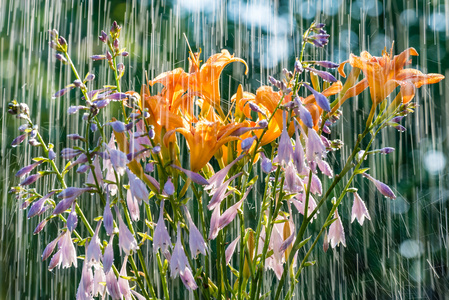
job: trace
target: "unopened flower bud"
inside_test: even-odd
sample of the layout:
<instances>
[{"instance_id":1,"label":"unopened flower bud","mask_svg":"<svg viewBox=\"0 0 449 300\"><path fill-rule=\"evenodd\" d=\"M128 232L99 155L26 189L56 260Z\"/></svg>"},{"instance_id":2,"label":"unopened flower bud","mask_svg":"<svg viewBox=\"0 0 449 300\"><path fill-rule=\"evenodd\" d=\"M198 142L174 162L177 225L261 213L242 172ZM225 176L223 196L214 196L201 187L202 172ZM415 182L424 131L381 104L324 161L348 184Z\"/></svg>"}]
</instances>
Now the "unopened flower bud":
<instances>
[{"instance_id":1,"label":"unopened flower bud","mask_svg":"<svg viewBox=\"0 0 449 300\"><path fill-rule=\"evenodd\" d=\"M55 55L56 59L57 59L62 62L62 63L67 64L67 59L59 53L58 53Z\"/></svg>"},{"instance_id":2,"label":"unopened flower bud","mask_svg":"<svg viewBox=\"0 0 449 300\"><path fill-rule=\"evenodd\" d=\"M124 57L126 57L130 54L126 51L122 51L124 52L121 52L121 55Z\"/></svg>"},{"instance_id":3,"label":"unopened flower bud","mask_svg":"<svg viewBox=\"0 0 449 300\"><path fill-rule=\"evenodd\" d=\"M304 69L301 62L298 60L296 60L294 65L295 71L296 73L301 74L304 70Z\"/></svg>"},{"instance_id":4,"label":"unopened flower bud","mask_svg":"<svg viewBox=\"0 0 449 300\"><path fill-rule=\"evenodd\" d=\"M115 39L113 42L113 47L116 48L114 49L118 51L119 49L119 39Z\"/></svg>"},{"instance_id":5,"label":"unopened flower bud","mask_svg":"<svg viewBox=\"0 0 449 300\"><path fill-rule=\"evenodd\" d=\"M105 56L107 60L112 60L112 54L108 51L107 51Z\"/></svg>"},{"instance_id":6,"label":"unopened flower bud","mask_svg":"<svg viewBox=\"0 0 449 300\"><path fill-rule=\"evenodd\" d=\"M102 30L101 33L100 37L99 35L99 40L104 43L106 43L108 38L108 37L105 31Z\"/></svg>"}]
</instances>

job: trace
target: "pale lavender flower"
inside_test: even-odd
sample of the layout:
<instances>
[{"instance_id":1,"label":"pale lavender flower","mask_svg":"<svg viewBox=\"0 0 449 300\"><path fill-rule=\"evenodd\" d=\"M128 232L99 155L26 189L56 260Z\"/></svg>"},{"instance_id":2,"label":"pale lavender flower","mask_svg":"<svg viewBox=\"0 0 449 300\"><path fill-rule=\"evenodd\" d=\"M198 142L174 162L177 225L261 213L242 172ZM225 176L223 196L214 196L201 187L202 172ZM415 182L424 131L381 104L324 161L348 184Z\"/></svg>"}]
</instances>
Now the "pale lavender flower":
<instances>
[{"instance_id":1,"label":"pale lavender flower","mask_svg":"<svg viewBox=\"0 0 449 300\"><path fill-rule=\"evenodd\" d=\"M211 240L215 239L218 235L219 229L219 223L221 214L220 213L220 207L219 205L215 206L215 207L211 217L210 226L210 230L208 239Z\"/></svg>"},{"instance_id":2,"label":"pale lavender flower","mask_svg":"<svg viewBox=\"0 0 449 300\"><path fill-rule=\"evenodd\" d=\"M53 149L54 148L50 148L48 152L48 157L50 160L54 160L56 158L56 154Z\"/></svg>"},{"instance_id":3,"label":"pale lavender flower","mask_svg":"<svg viewBox=\"0 0 449 300\"><path fill-rule=\"evenodd\" d=\"M293 155L293 162L295 166L298 173L302 172L305 166L304 165L305 158L304 157L304 151L300 138L298 130L295 123L296 133L295 145Z\"/></svg>"},{"instance_id":4,"label":"pale lavender flower","mask_svg":"<svg viewBox=\"0 0 449 300\"><path fill-rule=\"evenodd\" d=\"M67 139L74 140L74 141L79 140L85 141L85 138L81 136L78 134L68 134L67 137Z\"/></svg>"},{"instance_id":5,"label":"pale lavender flower","mask_svg":"<svg viewBox=\"0 0 449 300\"><path fill-rule=\"evenodd\" d=\"M134 198L138 199L139 205L143 201L148 204L149 192L145 184L133 173L128 169L126 171L128 175L130 188L129 190L132 194Z\"/></svg>"},{"instance_id":6,"label":"pale lavender flower","mask_svg":"<svg viewBox=\"0 0 449 300\"><path fill-rule=\"evenodd\" d=\"M229 264L233 254L235 251L236 246L240 238L240 234L238 237L229 244L225 251L225 258L227 266Z\"/></svg>"},{"instance_id":7,"label":"pale lavender flower","mask_svg":"<svg viewBox=\"0 0 449 300\"><path fill-rule=\"evenodd\" d=\"M67 227L68 231L73 232L73 231L76 227L78 222L77 214L75 208L75 203L72 203L72 207L68 217L67 218Z\"/></svg>"},{"instance_id":8,"label":"pale lavender flower","mask_svg":"<svg viewBox=\"0 0 449 300\"><path fill-rule=\"evenodd\" d=\"M102 221L100 220L97 224L97 226L94 235L93 235L89 244L87 248L85 261L86 260L87 261L89 266L99 266L100 262L102 258L102 254L100 240L98 236Z\"/></svg>"},{"instance_id":9,"label":"pale lavender flower","mask_svg":"<svg viewBox=\"0 0 449 300\"><path fill-rule=\"evenodd\" d=\"M125 123L124 123L120 121L115 121L107 123L104 125L110 125L113 129L114 131L119 133L127 131L126 130Z\"/></svg>"},{"instance_id":10,"label":"pale lavender flower","mask_svg":"<svg viewBox=\"0 0 449 300\"><path fill-rule=\"evenodd\" d=\"M118 92L119 93L114 93L107 96L107 98L112 100L114 101L118 101L128 99L128 95L126 93Z\"/></svg>"},{"instance_id":11,"label":"pale lavender flower","mask_svg":"<svg viewBox=\"0 0 449 300\"><path fill-rule=\"evenodd\" d=\"M303 182L299 176L297 175L296 170L293 164L290 162L285 169L285 176L284 189L289 192L292 193L297 193L303 190Z\"/></svg>"},{"instance_id":12,"label":"pale lavender flower","mask_svg":"<svg viewBox=\"0 0 449 300\"><path fill-rule=\"evenodd\" d=\"M70 148L63 148L65 149L61 150L61 154L60 154L63 159L71 159L81 154L82 152L81 150L77 150Z\"/></svg>"},{"instance_id":13,"label":"pale lavender flower","mask_svg":"<svg viewBox=\"0 0 449 300\"><path fill-rule=\"evenodd\" d=\"M120 271L120 276L118 280L118 282L119 288L123 298L126 300L132 300L131 292L128 280L122 277L127 277L126 266L128 258L128 256L125 256L124 263L123 261L122 267Z\"/></svg>"},{"instance_id":14,"label":"pale lavender flower","mask_svg":"<svg viewBox=\"0 0 449 300\"><path fill-rule=\"evenodd\" d=\"M163 253L168 251L169 247L171 247L171 243L170 236L165 225L164 220L163 214L164 208L164 201L162 200L161 199L159 218L154 231L153 238L153 252L157 252L160 247Z\"/></svg>"},{"instance_id":15,"label":"pale lavender flower","mask_svg":"<svg viewBox=\"0 0 449 300\"><path fill-rule=\"evenodd\" d=\"M200 185L208 185L209 183L204 177L197 173L193 172L189 170L184 169L174 164L173 164L170 166L184 173L184 174L194 182ZM154 166L151 167L154 169ZM148 163L147 166L149 165Z\"/></svg>"},{"instance_id":16,"label":"pale lavender flower","mask_svg":"<svg viewBox=\"0 0 449 300\"><path fill-rule=\"evenodd\" d=\"M33 232L34 236L35 235L41 232L47 223L49 219L45 219L38 224Z\"/></svg>"},{"instance_id":17,"label":"pale lavender flower","mask_svg":"<svg viewBox=\"0 0 449 300\"><path fill-rule=\"evenodd\" d=\"M295 111L296 115L300 115L299 116L302 121L307 127L312 128L314 125L312 117L309 111L302 103L299 98L300 97L296 97L294 101L295 102L297 107L296 106Z\"/></svg>"},{"instance_id":18,"label":"pale lavender flower","mask_svg":"<svg viewBox=\"0 0 449 300\"><path fill-rule=\"evenodd\" d=\"M106 273L110 272L113 264L114 259L113 244L114 235L111 235L109 242L105 249L103 259L103 269L105 273Z\"/></svg>"},{"instance_id":19,"label":"pale lavender flower","mask_svg":"<svg viewBox=\"0 0 449 300\"><path fill-rule=\"evenodd\" d=\"M395 148L389 147L386 147L382 148L378 151L382 154L388 154L393 152L394 150L395 152Z\"/></svg>"},{"instance_id":20,"label":"pale lavender flower","mask_svg":"<svg viewBox=\"0 0 449 300\"><path fill-rule=\"evenodd\" d=\"M304 70L303 66L302 65L301 61L297 60L296 59L294 66L295 72L301 74Z\"/></svg>"},{"instance_id":21,"label":"pale lavender flower","mask_svg":"<svg viewBox=\"0 0 449 300\"><path fill-rule=\"evenodd\" d=\"M166 195L170 196L174 194L175 190L175 188L172 182L171 178L168 178L165 184L164 185L164 191Z\"/></svg>"},{"instance_id":22,"label":"pale lavender flower","mask_svg":"<svg viewBox=\"0 0 449 300\"><path fill-rule=\"evenodd\" d=\"M247 138L241 141L241 147L242 151L248 151L250 149L254 142L257 137L258 136L254 136Z\"/></svg>"},{"instance_id":23,"label":"pale lavender flower","mask_svg":"<svg viewBox=\"0 0 449 300\"><path fill-rule=\"evenodd\" d=\"M75 86L74 84L69 84L69 85L62 89L56 92L52 97L52 99L54 99L62 96L72 89L76 87Z\"/></svg>"},{"instance_id":24,"label":"pale lavender flower","mask_svg":"<svg viewBox=\"0 0 449 300\"><path fill-rule=\"evenodd\" d=\"M335 62L327 61L315 61L314 63L321 66L325 68L335 68L339 67L339 64L333 63Z\"/></svg>"},{"instance_id":25,"label":"pale lavender flower","mask_svg":"<svg viewBox=\"0 0 449 300\"><path fill-rule=\"evenodd\" d=\"M63 234L59 236L47 245L43 252L42 257L42 261L46 260L51 254L53 251L56 245L59 240L63 235Z\"/></svg>"},{"instance_id":26,"label":"pale lavender flower","mask_svg":"<svg viewBox=\"0 0 449 300\"><path fill-rule=\"evenodd\" d=\"M84 165L82 165L77 168L76 172L80 174L82 174L86 172L86 171L90 169L90 166L86 164ZM88 180L86 181L89 183L92 183L88 181L90 180ZM90 176L90 173L89 174Z\"/></svg>"},{"instance_id":27,"label":"pale lavender flower","mask_svg":"<svg viewBox=\"0 0 449 300\"><path fill-rule=\"evenodd\" d=\"M315 98L316 102L320 108L322 108L324 111L329 112L331 111L330 105L328 99L322 94L313 89L311 86L305 83L304 82L304 86L312 93Z\"/></svg>"},{"instance_id":28,"label":"pale lavender flower","mask_svg":"<svg viewBox=\"0 0 449 300\"><path fill-rule=\"evenodd\" d=\"M83 300L88 300L92 299L92 290L94 281L94 277L90 265L89 267L86 261L84 261L82 270L82 274L80 282L78 288L76 296L76 299Z\"/></svg>"},{"instance_id":29,"label":"pale lavender flower","mask_svg":"<svg viewBox=\"0 0 449 300\"><path fill-rule=\"evenodd\" d=\"M51 260L50 261L48 268L49 271L53 270L56 267L60 268L58 267L61 265L62 259L61 261L62 254L61 250L58 250L53 256Z\"/></svg>"},{"instance_id":30,"label":"pale lavender flower","mask_svg":"<svg viewBox=\"0 0 449 300\"><path fill-rule=\"evenodd\" d=\"M244 173L240 172L230 178L215 190L213 195L210 200L209 204L207 206L209 210L211 210L221 203L221 202L225 197L228 185L235 179Z\"/></svg>"},{"instance_id":31,"label":"pale lavender flower","mask_svg":"<svg viewBox=\"0 0 449 300\"><path fill-rule=\"evenodd\" d=\"M104 55L93 55L89 57L93 60L91 61L96 61L105 59L107 57Z\"/></svg>"},{"instance_id":32,"label":"pale lavender flower","mask_svg":"<svg viewBox=\"0 0 449 300\"><path fill-rule=\"evenodd\" d=\"M272 169L272 164L271 160L267 158L263 152L260 153L262 154L260 154L262 158L261 163L261 167L263 172L267 173L271 173Z\"/></svg>"},{"instance_id":33,"label":"pale lavender flower","mask_svg":"<svg viewBox=\"0 0 449 300\"><path fill-rule=\"evenodd\" d=\"M316 161L319 168L323 174L329 176L327 177L332 178L334 176L333 171L329 164L325 161L321 159L317 159L317 161Z\"/></svg>"},{"instance_id":34,"label":"pale lavender flower","mask_svg":"<svg viewBox=\"0 0 449 300\"><path fill-rule=\"evenodd\" d=\"M183 271L180 271L180 276L181 280L186 288L190 291L192 290L196 290L198 287L196 283L190 268L186 267Z\"/></svg>"},{"instance_id":35,"label":"pale lavender flower","mask_svg":"<svg viewBox=\"0 0 449 300\"><path fill-rule=\"evenodd\" d=\"M133 235L125 224L121 216L118 211L117 206L116 209L116 214L119 220L119 244L120 248L124 251L126 255L130 255L132 250L135 251L139 249L137 242Z\"/></svg>"},{"instance_id":36,"label":"pale lavender flower","mask_svg":"<svg viewBox=\"0 0 449 300\"><path fill-rule=\"evenodd\" d=\"M99 36L99 40L103 42L104 43L106 43L108 38L107 33L106 35L106 31L105 33L103 29L101 32L101 35Z\"/></svg>"},{"instance_id":37,"label":"pale lavender flower","mask_svg":"<svg viewBox=\"0 0 449 300\"><path fill-rule=\"evenodd\" d=\"M93 80L95 79L95 75L91 73L87 73L86 78L85 76L85 81L89 81L88 82Z\"/></svg>"},{"instance_id":38,"label":"pale lavender flower","mask_svg":"<svg viewBox=\"0 0 449 300\"><path fill-rule=\"evenodd\" d=\"M77 259L75 247L72 241L70 231L67 231L64 235L59 242L60 246L59 252L60 250L61 252L61 264L63 268L67 268L71 266L73 264L76 269L77 265Z\"/></svg>"},{"instance_id":39,"label":"pale lavender flower","mask_svg":"<svg viewBox=\"0 0 449 300\"><path fill-rule=\"evenodd\" d=\"M334 248L341 242L344 247L346 247L345 239L345 235L343 226L337 210L335 212L335 216L336 220L329 226L328 240L330 243L332 248Z\"/></svg>"},{"instance_id":40,"label":"pale lavender flower","mask_svg":"<svg viewBox=\"0 0 449 300\"><path fill-rule=\"evenodd\" d=\"M105 159L103 162L103 170L106 170L106 175L105 179L109 181L115 182L116 180L112 164L110 159ZM116 194L117 190L117 185L113 184L109 184L108 187L110 193L113 197ZM107 146L105 147L108 149L115 149L114 137L113 133L109 142Z\"/></svg>"},{"instance_id":41,"label":"pale lavender flower","mask_svg":"<svg viewBox=\"0 0 449 300\"><path fill-rule=\"evenodd\" d=\"M263 129L263 128L267 128L268 126L268 121L265 119L263 119L258 122L258 126Z\"/></svg>"},{"instance_id":42,"label":"pale lavender flower","mask_svg":"<svg viewBox=\"0 0 449 300\"><path fill-rule=\"evenodd\" d=\"M29 176L22 181L19 185L22 186L26 186L32 184L37 181L37 180L43 176L42 174L38 173Z\"/></svg>"},{"instance_id":43,"label":"pale lavender flower","mask_svg":"<svg viewBox=\"0 0 449 300\"><path fill-rule=\"evenodd\" d=\"M322 141L314 129L309 129L308 132L308 137L306 141L306 156L309 163L314 161L317 159L315 158L321 159L324 155L325 157L326 149Z\"/></svg>"},{"instance_id":44,"label":"pale lavender flower","mask_svg":"<svg viewBox=\"0 0 449 300\"><path fill-rule=\"evenodd\" d=\"M239 210L250 191L252 190L253 186L249 186L246 190L244 195L241 200L236 203L230 207L220 216L218 224L218 230L221 230L234 220Z\"/></svg>"},{"instance_id":45,"label":"pale lavender flower","mask_svg":"<svg viewBox=\"0 0 449 300\"><path fill-rule=\"evenodd\" d=\"M105 291L105 287L102 283L106 282L106 277L104 272L102 268L96 268L94 274L94 278L92 290L92 296L95 297L100 296L98 295L103 296Z\"/></svg>"},{"instance_id":46,"label":"pale lavender flower","mask_svg":"<svg viewBox=\"0 0 449 300\"><path fill-rule=\"evenodd\" d=\"M18 171L15 175L17 177L21 177L29 173L36 167L42 163L44 161L40 160L42 161L38 161L30 165L24 167Z\"/></svg>"},{"instance_id":47,"label":"pale lavender flower","mask_svg":"<svg viewBox=\"0 0 449 300\"><path fill-rule=\"evenodd\" d=\"M305 209L305 203L306 197L305 193L298 193L295 197L291 199L292 202L298 211L300 213L304 215ZM315 199L309 193L308 210L308 216L317 206ZM314 214L314 219L316 219L318 214ZM311 223L313 220L312 218Z\"/></svg>"},{"instance_id":48,"label":"pale lavender flower","mask_svg":"<svg viewBox=\"0 0 449 300\"><path fill-rule=\"evenodd\" d=\"M380 193L381 193L385 196L392 199L396 199L396 197L394 193L389 186L382 182L377 180L366 173L361 174L366 178L373 182Z\"/></svg>"},{"instance_id":49,"label":"pale lavender flower","mask_svg":"<svg viewBox=\"0 0 449 300\"><path fill-rule=\"evenodd\" d=\"M351 220L351 224L357 217L357 219L360 225L363 225L365 218L369 220L370 220L369 212L368 211L364 202L360 197L357 192L354 192L354 200L352 208Z\"/></svg>"},{"instance_id":50,"label":"pale lavender flower","mask_svg":"<svg viewBox=\"0 0 449 300\"><path fill-rule=\"evenodd\" d=\"M284 110L283 115L283 129L280 138L277 157L280 164L284 165L284 166L288 164L288 163L291 159L293 154L293 147L287 130L286 123L286 114Z\"/></svg>"},{"instance_id":51,"label":"pale lavender flower","mask_svg":"<svg viewBox=\"0 0 449 300\"><path fill-rule=\"evenodd\" d=\"M209 184L204 189L205 191L209 190L209 195L211 195L215 194L217 189L221 187L223 185L224 181L230 170L234 165L236 163L244 157L244 155L242 154L224 168L217 172L208 180Z\"/></svg>"},{"instance_id":52,"label":"pale lavender flower","mask_svg":"<svg viewBox=\"0 0 449 300\"><path fill-rule=\"evenodd\" d=\"M110 159L110 161L112 165L116 171L118 175L123 176L127 167L127 165L129 162L126 154L119 150L113 149L109 149Z\"/></svg>"},{"instance_id":53,"label":"pale lavender flower","mask_svg":"<svg viewBox=\"0 0 449 300\"><path fill-rule=\"evenodd\" d=\"M206 255L207 249L207 244L206 244L202 235L198 229L195 225L191 218L189 211L184 207L185 212L189 223L189 245L191 254L195 259L199 253Z\"/></svg>"},{"instance_id":54,"label":"pale lavender flower","mask_svg":"<svg viewBox=\"0 0 449 300\"><path fill-rule=\"evenodd\" d=\"M70 115L77 113L78 111L83 109L87 109L87 107L86 106L78 105L76 106L70 106L67 111L67 114Z\"/></svg>"},{"instance_id":55,"label":"pale lavender flower","mask_svg":"<svg viewBox=\"0 0 449 300\"><path fill-rule=\"evenodd\" d=\"M181 229L180 224L178 221L177 230L177 241L174 248L170 263L170 266L171 278L176 278L180 272L184 271L187 268L189 268L188 261L183 246L181 242Z\"/></svg>"},{"instance_id":56,"label":"pale lavender flower","mask_svg":"<svg viewBox=\"0 0 449 300\"><path fill-rule=\"evenodd\" d=\"M62 213L68 209L73 204L76 199L76 197L71 197L73 198L67 198L60 201L56 206L52 213L53 215L57 215Z\"/></svg>"},{"instance_id":57,"label":"pale lavender flower","mask_svg":"<svg viewBox=\"0 0 449 300\"><path fill-rule=\"evenodd\" d=\"M44 207L44 205L47 199L48 199L57 191L52 191L45 196L38 200L39 201L34 202L29 211L27 217L30 218L35 216L41 213Z\"/></svg>"},{"instance_id":58,"label":"pale lavender flower","mask_svg":"<svg viewBox=\"0 0 449 300\"><path fill-rule=\"evenodd\" d=\"M127 204L131 219L134 221L138 221L140 218L140 213L138 201L136 199L133 195L130 188L127 191L127 196L126 198Z\"/></svg>"},{"instance_id":59,"label":"pale lavender flower","mask_svg":"<svg viewBox=\"0 0 449 300\"><path fill-rule=\"evenodd\" d=\"M150 173L154 171L154 163L150 162L151 163L147 163L145 166L145 171L146 173ZM187 173L186 175L188 176ZM200 176L202 177L201 174Z\"/></svg>"},{"instance_id":60,"label":"pale lavender flower","mask_svg":"<svg viewBox=\"0 0 449 300\"><path fill-rule=\"evenodd\" d=\"M111 235L112 234L114 230L114 226L113 222L114 222L112 213L110 205L109 196L107 195L106 205L105 206L103 216L103 222L107 235Z\"/></svg>"},{"instance_id":61,"label":"pale lavender flower","mask_svg":"<svg viewBox=\"0 0 449 300\"><path fill-rule=\"evenodd\" d=\"M122 295L120 291L120 287L119 287L117 279L113 271L112 270L106 273L106 288L108 293L112 299L116 300L120 300L122 299Z\"/></svg>"},{"instance_id":62,"label":"pale lavender flower","mask_svg":"<svg viewBox=\"0 0 449 300\"><path fill-rule=\"evenodd\" d=\"M321 195L322 193L322 184L320 179L319 178L316 174L312 174L311 184L310 191L311 193ZM307 177L305 179L308 183L308 177Z\"/></svg>"}]
</instances>

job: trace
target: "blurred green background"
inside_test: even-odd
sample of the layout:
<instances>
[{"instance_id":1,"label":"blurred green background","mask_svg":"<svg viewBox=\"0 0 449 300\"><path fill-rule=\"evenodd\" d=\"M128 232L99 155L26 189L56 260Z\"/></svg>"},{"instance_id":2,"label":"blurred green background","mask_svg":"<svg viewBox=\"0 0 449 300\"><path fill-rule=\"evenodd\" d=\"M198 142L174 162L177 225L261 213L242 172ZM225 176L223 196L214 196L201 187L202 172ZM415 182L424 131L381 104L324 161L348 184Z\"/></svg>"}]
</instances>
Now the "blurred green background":
<instances>
[{"instance_id":1,"label":"blurred green background","mask_svg":"<svg viewBox=\"0 0 449 300\"><path fill-rule=\"evenodd\" d=\"M246 1L240 0L134 1L26 1L0 0L0 90L2 113L1 119L0 226L0 299L73 299L82 268L47 272L48 262L41 263L40 256L47 243L55 237L57 224L37 236L31 235L40 219L27 220L21 205L7 190L20 182L14 175L20 167L29 163L35 152L26 145L11 149L10 143L17 135L20 122L7 114L7 103L13 99L28 103L35 121L45 138L55 144L58 151L66 146L65 134L79 132L78 118L66 118L67 107L81 102L79 93L73 92L53 101L51 95L74 79L69 70L54 58L54 51L48 47L48 29L55 28L67 39L71 55L81 74L92 72L96 75L95 88L113 80L104 62L91 62L87 57L104 51L97 37L102 29L108 31L114 19L123 27L120 41L131 54L124 61L128 73L122 81L122 89L139 91L147 72L149 78L178 67L187 68L187 45L183 35L187 37L194 52L202 48L202 61L223 48L246 60L249 66L249 74L245 77L243 65L236 63L226 68L222 76L222 102L225 107L241 82L246 90L254 92L261 85L266 85L268 74L280 79L282 68L292 69L295 58L299 55L302 32L315 20L326 23L326 29L331 36L329 44L324 50L308 49L306 55L339 62L346 60L351 52L357 55L364 49L377 56L394 41L394 52L398 53L408 47L414 47L420 55L411 66L427 73L440 73L448 77L449 59L449 1L352 1L334 0L312 1ZM347 198L339 211L345 227L347 245L324 253L320 247L314 256L318 263L302 275L295 294L297 299L449 299L448 201L449 191L447 160L448 146L448 83L444 80L439 84L419 89L415 101L420 105L415 114L407 116L404 126L408 129L404 134L388 128L380 137L375 147L395 146L396 152L387 156L372 158L366 163L372 175L392 186L399 198L391 201L381 197L367 180L358 179L356 184L370 211L371 219L361 227L356 223L350 224L351 199ZM341 153L345 157L363 124L371 100L366 92L345 105L343 118L333 128L332 136L343 140L346 144ZM331 155L331 160L337 171L340 165L340 154ZM274 276L268 270L265 289L269 288ZM248 214L255 214L251 200L246 208ZM56 183L44 181L37 188Z\"/></svg>"}]
</instances>

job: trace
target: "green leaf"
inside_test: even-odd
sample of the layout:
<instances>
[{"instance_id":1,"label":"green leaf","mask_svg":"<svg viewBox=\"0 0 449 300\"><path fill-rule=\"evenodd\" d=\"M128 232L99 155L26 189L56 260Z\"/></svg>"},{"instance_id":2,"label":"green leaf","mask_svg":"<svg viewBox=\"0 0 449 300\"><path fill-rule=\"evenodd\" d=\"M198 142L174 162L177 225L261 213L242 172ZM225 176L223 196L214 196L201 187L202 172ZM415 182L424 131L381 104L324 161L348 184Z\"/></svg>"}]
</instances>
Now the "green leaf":
<instances>
[{"instance_id":1,"label":"green leaf","mask_svg":"<svg viewBox=\"0 0 449 300\"><path fill-rule=\"evenodd\" d=\"M248 186L250 186L256 183L258 178L258 175L257 175L252 179L251 179L247 185Z\"/></svg>"},{"instance_id":2,"label":"green leaf","mask_svg":"<svg viewBox=\"0 0 449 300\"><path fill-rule=\"evenodd\" d=\"M337 218L333 218L335 219L332 219L327 222L323 225L323 227L327 227L331 225L331 224L337 220Z\"/></svg>"},{"instance_id":3,"label":"green leaf","mask_svg":"<svg viewBox=\"0 0 449 300\"><path fill-rule=\"evenodd\" d=\"M98 222L99 221L103 219L103 216L99 216L95 218L94 217L94 221Z\"/></svg>"},{"instance_id":4,"label":"green leaf","mask_svg":"<svg viewBox=\"0 0 449 300\"><path fill-rule=\"evenodd\" d=\"M316 264L316 261L309 261L304 263L304 267L312 266Z\"/></svg>"},{"instance_id":5,"label":"green leaf","mask_svg":"<svg viewBox=\"0 0 449 300\"><path fill-rule=\"evenodd\" d=\"M355 174L360 174L364 173L370 169L371 168L362 168L364 169L360 169L356 171L355 170Z\"/></svg>"},{"instance_id":6,"label":"green leaf","mask_svg":"<svg viewBox=\"0 0 449 300\"><path fill-rule=\"evenodd\" d=\"M303 247L311 238L313 236L309 236L309 237L305 239L299 243L297 249L299 249Z\"/></svg>"},{"instance_id":7,"label":"green leaf","mask_svg":"<svg viewBox=\"0 0 449 300\"><path fill-rule=\"evenodd\" d=\"M38 161L47 161L50 159L43 157L36 157L32 159L37 162Z\"/></svg>"}]
</instances>

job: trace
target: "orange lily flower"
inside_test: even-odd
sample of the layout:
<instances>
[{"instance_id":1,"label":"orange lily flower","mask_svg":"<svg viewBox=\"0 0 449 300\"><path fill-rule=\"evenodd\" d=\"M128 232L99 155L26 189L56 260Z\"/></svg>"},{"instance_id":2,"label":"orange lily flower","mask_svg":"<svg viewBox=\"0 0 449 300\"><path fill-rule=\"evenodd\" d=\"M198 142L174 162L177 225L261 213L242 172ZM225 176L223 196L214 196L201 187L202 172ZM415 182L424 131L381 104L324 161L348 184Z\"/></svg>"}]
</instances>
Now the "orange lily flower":
<instances>
[{"instance_id":1,"label":"orange lily flower","mask_svg":"<svg viewBox=\"0 0 449 300\"><path fill-rule=\"evenodd\" d=\"M159 95L150 96L150 94L147 86L143 85L141 92L141 97L143 100L143 104L145 108L147 108L150 115L147 119L147 121L150 125L154 126L155 134L155 144L160 143L164 133L168 131L172 130L178 127L182 127L186 125L186 121L182 117L171 110L168 101L163 97Z\"/></svg>"},{"instance_id":2,"label":"orange lily flower","mask_svg":"<svg viewBox=\"0 0 449 300\"><path fill-rule=\"evenodd\" d=\"M260 86L256 92L255 103L264 111L268 118L271 116L278 104L282 97L282 93L279 91L277 92L273 91L272 87L266 86ZM262 146L270 143L280 136L282 129L283 119L282 114L282 110L278 109L270 122L269 122L267 131L260 142L261 147ZM285 104L291 101L291 94L285 96L281 104ZM290 135L293 135L294 129L293 123L292 122L288 129ZM262 132L262 131L255 133L259 138Z\"/></svg>"},{"instance_id":3,"label":"orange lily flower","mask_svg":"<svg viewBox=\"0 0 449 300\"><path fill-rule=\"evenodd\" d=\"M410 55L417 56L418 54L414 48L408 48L398 55L393 57L392 47L389 54L385 49L380 57L374 57L366 51L362 52L359 57L351 54L349 61L352 67L361 69L364 74L370 88L371 98L375 107L380 103L397 87L401 86L402 102L407 103L412 100L415 94L415 88L418 88L425 84L431 84L436 83L442 80L445 76L438 74L424 74L418 70L414 69L404 69L405 66L411 63ZM342 66L338 69L342 70Z\"/></svg>"},{"instance_id":4,"label":"orange lily flower","mask_svg":"<svg viewBox=\"0 0 449 300\"><path fill-rule=\"evenodd\" d=\"M225 144L230 141L239 140L239 137L231 136L232 133L239 128L244 127L246 122L244 123L232 123L225 125L221 125L220 122L212 122L202 119L194 126L190 125L189 128L183 127L177 128L166 133L164 137L164 143L168 144L170 137L176 132L181 133L186 139L190 152L190 168L192 172L197 172L206 165L216 152Z\"/></svg>"},{"instance_id":5,"label":"orange lily flower","mask_svg":"<svg viewBox=\"0 0 449 300\"><path fill-rule=\"evenodd\" d=\"M220 94L219 81L221 73L228 64L236 61L241 62L245 65L246 69L245 74L248 74L248 67L245 61L242 59L230 54L227 50L221 50L223 52L212 55L201 67L198 72L199 63L198 54L192 65L196 65L196 67L191 66L191 70L196 72L190 74L190 78L196 79L191 81L190 86L195 92L199 92L206 102L207 102L219 112L221 112L220 101Z\"/></svg>"}]
</instances>

